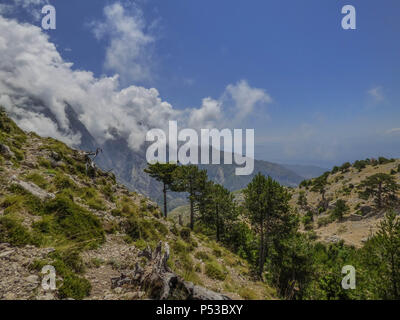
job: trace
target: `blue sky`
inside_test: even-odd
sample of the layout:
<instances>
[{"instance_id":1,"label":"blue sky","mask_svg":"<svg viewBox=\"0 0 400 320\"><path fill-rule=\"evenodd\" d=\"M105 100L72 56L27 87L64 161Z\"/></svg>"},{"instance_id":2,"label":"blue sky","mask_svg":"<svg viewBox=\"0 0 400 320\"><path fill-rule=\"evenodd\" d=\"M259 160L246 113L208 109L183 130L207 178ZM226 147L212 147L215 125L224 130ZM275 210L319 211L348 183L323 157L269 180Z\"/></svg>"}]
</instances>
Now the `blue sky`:
<instances>
[{"instance_id":1,"label":"blue sky","mask_svg":"<svg viewBox=\"0 0 400 320\"><path fill-rule=\"evenodd\" d=\"M133 85L157 88L162 99L179 109L200 107L203 98L220 99L228 85L246 81L250 87L263 89L271 101L257 104L240 124L244 128L256 128L256 158L286 163L314 164L328 167L346 161L375 156L400 157L400 58L400 18L400 3L396 0L353 0L345 1L295 0L247 1L221 0L215 1L161 0L119 1L124 8L124 17L133 17L140 22L140 29L147 38L139 43L143 50L125 61L125 69L107 61L107 51L113 38L119 35L109 31L104 9L117 1L49 0L57 8L57 30L46 31L65 61L74 62L74 69L92 71L96 77L120 73L122 87ZM357 30L342 30L341 25L341 8L346 4L353 4L357 13ZM39 26L41 22L21 6L7 15ZM14 5L15 1L2 0L1 3ZM137 73L127 71L139 68Z\"/></svg>"}]
</instances>

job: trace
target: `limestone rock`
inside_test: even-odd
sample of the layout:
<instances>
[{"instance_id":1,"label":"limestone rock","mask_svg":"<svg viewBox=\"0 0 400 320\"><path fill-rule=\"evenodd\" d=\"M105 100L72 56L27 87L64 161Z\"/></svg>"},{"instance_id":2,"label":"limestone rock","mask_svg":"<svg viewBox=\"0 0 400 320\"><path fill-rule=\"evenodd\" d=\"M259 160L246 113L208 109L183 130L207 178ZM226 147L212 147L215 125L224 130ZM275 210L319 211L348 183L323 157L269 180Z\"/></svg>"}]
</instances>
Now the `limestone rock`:
<instances>
[{"instance_id":1,"label":"limestone rock","mask_svg":"<svg viewBox=\"0 0 400 320\"><path fill-rule=\"evenodd\" d=\"M8 145L0 144L0 154L7 158L13 158L15 155L11 150Z\"/></svg>"},{"instance_id":2,"label":"limestone rock","mask_svg":"<svg viewBox=\"0 0 400 320\"><path fill-rule=\"evenodd\" d=\"M31 182L28 182L22 181L13 176L12 178L12 182L20 186L24 189L36 196L42 200L53 198L55 197L53 193L49 193L39 187L35 184Z\"/></svg>"}]
</instances>

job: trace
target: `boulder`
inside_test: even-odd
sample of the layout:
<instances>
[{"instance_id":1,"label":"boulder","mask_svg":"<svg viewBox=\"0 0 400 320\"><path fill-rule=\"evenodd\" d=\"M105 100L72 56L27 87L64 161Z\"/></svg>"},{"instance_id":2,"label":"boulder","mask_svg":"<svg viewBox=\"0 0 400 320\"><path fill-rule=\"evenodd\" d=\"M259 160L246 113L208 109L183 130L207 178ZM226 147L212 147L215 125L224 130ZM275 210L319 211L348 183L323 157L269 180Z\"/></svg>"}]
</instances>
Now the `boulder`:
<instances>
[{"instance_id":1,"label":"boulder","mask_svg":"<svg viewBox=\"0 0 400 320\"><path fill-rule=\"evenodd\" d=\"M0 144L0 154L7 158L13 158L15 155L11 150L8 145Z\"/></svg>"},{"instance_id":2,"label":"boulder","mask_svg":"<svg viewBox=\"0 0 400 320\"><path fill-rule=\"evenodd\" d=\"M36 196L42 200L54 198L56 196L55 195L44 190L39 187L35 184L31 182L28 182L22 181L13 176L11 180L14 183L18 185L35 196Z\"/></svg>"}]
</instances>

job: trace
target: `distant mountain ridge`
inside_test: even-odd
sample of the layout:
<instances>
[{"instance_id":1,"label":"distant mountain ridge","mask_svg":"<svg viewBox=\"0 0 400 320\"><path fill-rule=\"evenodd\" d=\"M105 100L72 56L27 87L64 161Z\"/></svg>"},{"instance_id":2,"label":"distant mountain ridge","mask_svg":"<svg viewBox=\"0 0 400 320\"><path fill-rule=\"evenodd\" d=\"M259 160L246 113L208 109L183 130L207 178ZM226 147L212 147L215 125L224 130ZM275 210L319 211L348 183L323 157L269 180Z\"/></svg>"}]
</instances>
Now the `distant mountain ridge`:
<instances>
[{"instance_id":1,"label":"distant mountain ridge","mask_svg":"<svg viewBox=\"0 0 400 320\"><path fill-rule=\"evenodd\" d=\"M324 172L329 171L329 169L311 165L294 165L280 164L283 166L301 176L307 179L309 179L317 177L323 174Z\"/></svg>"},{"instance_id":2,"label":"distant mountain ridge","mask_svg":"<svg viewBox=\"0 0 400 320\"><path fill-rule=\"evenodd\" d=\"M80 145L74 146L84 150L94 150L98 147L102 148L103 152L96 158L96 162L100 168L107 171L112 170L120 182L132 189L147 196L161 204L162 199L161 184L148 176L144 171L147 166L146 155L146 146L144 146L138 151L133 151L124 137L118 135L117 130L113 133L114 139L101 144L92 136L85 126L79 119L73 107L66 102L66 111L70 126L72 132L81 136ZM273 178L284 185L294 187L298 185L305 178L286 166L261 160L255 160L253 174L246 176L236 176L235 171L236 165L198 165L202 169L206 169L211 180L221 184L232 191L244 188L258 172ZM186 203L186 196L182 194L170 194L169 205L171 209ZM34 101L35 105L43 105L43 113L55 122L57 121L42 101ZM9 115L18 122L18 115ZM221 152L221 162L223 162L223 152ZM28 110L31 105L26 105Z\"/></svg>"}]
</instances>

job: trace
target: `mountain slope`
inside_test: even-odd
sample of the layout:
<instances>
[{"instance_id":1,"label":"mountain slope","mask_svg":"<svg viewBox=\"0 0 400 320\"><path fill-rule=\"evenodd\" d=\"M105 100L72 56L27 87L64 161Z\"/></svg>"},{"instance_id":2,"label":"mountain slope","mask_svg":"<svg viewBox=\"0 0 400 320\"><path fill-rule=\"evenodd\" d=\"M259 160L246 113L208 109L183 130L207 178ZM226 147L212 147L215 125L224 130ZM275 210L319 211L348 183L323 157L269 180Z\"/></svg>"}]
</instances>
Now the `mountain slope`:
<instances>
[{"instance_id":1,"label":"mountain slope","mask_svg":"<svg viewBox=\"0 0 400 320\"><path fill-rule=\"evenodd\" d=\"M78 118L72 107L67 104L66 108L71 131L81 136L81 142L78 147L83 150L89 150L94 151L97 147L101 147L103 151L96 159L98 166L106 171L112 170L118 180L131 189L141 193L153 199L160 204L163 202L162 188L161 184L154 180L142 171L147 167L146 152L146 145L137 151L133 151L129 146L125 138L119 136L118 131L112 132L114 139L109 140L102 144L96 141ZM232 191L244 188L251 180L253 176L259 172L265 175L269 175L284 185L295 187L305 178L282 165L260 160L255 160L254 174L247 176L235 176L235 165L200 165L201 169L206 169L210 179L223 185L228 189ZM172 209L187 202L185 195L179 194L171 194L169 197L169 208ZM49 112L48 116L55 122L57 121ZM221 152L221 158L223 163L223 152Z\"/></svg>"},{"instance_id":2,"label":"mountain slope","mask_svg":"<svg viewBox=\"0 0 400 320\"><path fill-rule=\"evenodd\" d=\"M116 183L115 176L100 170L86 172L84 152L71 149L61 142L50 138L44 139L33 133L25 134L4 113L0 112L0 271L0 299L141 299L157 297L153 289L142 287L139 282L111 288L111 280L120 277L121 273L130 274L139 266L145 270L150 265L147 259L140 256L148 245L154 249L159 241L169 244L171 249L168 266L181 278L236 299L272 299L276 293L266 285L251 280L250 269L245 261L201 234L196 234L163 219L157 205L144 196L130 191L123 185ZM42 276L40 272L44 265L55 266L57 277L57 290L52 293L45 292L39 285Z\"/></svg>"},{"instance_id":3,"label":"mountain slope","mask_svg":"<svg viewBox=\"0 0 400 320\"><path fill-rule=\"evenodd\" d=\"M400 181L400 159L389 159L380 158L380 160L366 160L372 163L361 166L357 165L365 161L358 161L351 166L348 162L341 167L337 167L332 170L327 177L327 182L324 196L326 199L325 203L326 209L319 209L323 205L321 192L313 191L314 179L302 182L298 188L294 189L291 204L298 209L303 216L312 211L314 219L309 228L315 232L319 240L326 242L336 242L342 239L348 244L360 247L368 238L374 234L385 212L391 209L377 209L372 198L366 199L360 193L360 184L367 178L379 173L383 173L392 176L398 184ZM343 200L348 208L342 220L334 219L333 214L338 200ZM303 194L306 200L306 205L299 205L299 197ZM392 209L400 214L400 206L397 201ZM397 196L400 197L400 192L397 192Z\"/></svg>"}]
</instances>

